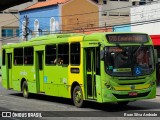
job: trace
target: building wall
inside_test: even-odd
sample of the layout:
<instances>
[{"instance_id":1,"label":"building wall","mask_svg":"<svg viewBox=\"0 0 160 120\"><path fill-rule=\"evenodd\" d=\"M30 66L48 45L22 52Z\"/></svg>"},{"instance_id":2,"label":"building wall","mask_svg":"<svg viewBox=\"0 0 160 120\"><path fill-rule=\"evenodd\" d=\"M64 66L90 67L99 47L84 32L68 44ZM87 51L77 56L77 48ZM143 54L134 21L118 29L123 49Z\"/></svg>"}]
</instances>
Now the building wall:
<instances>
[{"instance_id":1,"label":"building wall","mask_svg":"<svg viewBox=\"0 0 160 120\"><path fill-rule=\"evenodd\" d=\"M28 2L15 6L9 8L3 11L8 12L17 11L17 12L22 10L27 7L32 5L39 1L40 0L33 0L29 2Z\"/></svg>"},{"instance_id":2,"label":"building wall","mask_svg":"<svg viewBox=\"0 0 160 120\"><path fill-rule=\"evenodd\" d=\"M18 12L23 9L37 2L39 0L34 0L31 2L29 2L19 5L9 8L3 11L0 11L0 48L1 50L1 45L9 43L12 43L19 42L19 40L18 35L16 38L16 30L19 29L19 16ZM2 30L5 30L3 29L8 29L13 30L13 36L7 37L2 36Z\"/></svg>"},{"instance_id":3,"label":"building wall","mask_svg":"<svg viewBox=\"0 0 160 120\"><path fill-rule=\"evenodd\" d=\"M19 17L18 12L23 9L37 2L39 0L33 0L32 2L28 2L20 5L9 8L3 11L0 11L0 67L1 65L1 55L2 45L9 43L16 43L20 41L18 35L17 36L17 31L19 28ZM5 36L1 34L4 33L1 31L7 30L8 30L8 29L12 31L13 31L13 36L3 37Z\"/></svg>"},{"instance_id":4,"label":"building wall","mask_svg":"<svg viewBox=\"0 0 160 120\"><path fill-rule=\"evenodd\" d=\"M12 43L13 43L17 40L19 39L16 37L12 37L12 39L10 39L10 37L5 36L5 38L3 34L2 36L2 30L11 29L9 30L18 29L19 23L18 25L19 21L17 18L19 18L18 15L19 14L13 14L15 15L9 14L0 14L0 19L1 17L0 22L0 38L1 42L0 40L1 44L0 42L1 45L0 46L7 43L7 42ZM14 36L14 33L13 34Z\"/></svg>"},{"instance_id":5,"label":"building wall","mask_svg":"<svg viewBox=\"0 0 160 120\"><path fill-rule=\"evenodd\" d=\"M130 6L132 6L132 0L126 1L121 1L119 0L115 1L111 1L107 0L106 4L103 3L103 0L99 0L100 7L99 11L101 11L100 14L100 26L106 26L104 25L109 26L123 24L129 23L130 21L130 15L129 17L130 10Z\"/></svg>"},{"instance_id":6,"label":"building wall","mask_svg":"<svg viewBox=\"0 0 160 120\"><path fill-rule=\"evenodd\" d=\"M94 27L98 27L99 25L99 12L98 14L99 9L97 4L92 2L89 0L72 0L62 5L61 14L62 16L66 16L66 17L62 17L62 30L69 30L73 31L77 29L90 28ZM92 11L92 14L84 14L85 13L91 13ZM76 14L83 14L85 15L75 15ZM73 15L75 16L67 16L68 15ZM96 13L93 13L94 12Z\"/></svg>"},{"instance_id":7,"label":"building wall","mask_svg":"<svg viewBox=\"0 0 160 120\"><path fill-rule=\"evenodd\" d=\"M160 28L159 30L160 26L160 2L155 2L157 3L148 4L143 6L139 6L137 7L131 8L131 22L135 24L131 26L131 31L136 32L144 32L149 34L150 35L155 35L159 34L160 36Z\"/></svg>"},{"instance_id":8,"label":"building wall","mask_svg":"<svg viewBox=\"0 0 160 120\"><path fill-rule=\"evenodd\" d=\"M38 20L39 24L39 28L42 32L42 34L39 30L39 35L44 34L42 35L47 34L51 33L50 32L50 19L53 18L54 18L55 22L55 31L51 31L54 32L58 32L60 28L60 23L59 25L60 18L56 16L59 16L59 7L57 6L50 6L46 7L34 9L23 11L20 12L20 18L21 20L20 25L20 29L21 37L23 33L22 30L22 24L24 20L25 22L24 16L27 16L28 18L28 22L29 20L28 26L29 30L33 31L30 33L29 40L31 37L35 37L34 34L36 32L34 28L34 24L35 20Z\"/></svg>"}]
</instances>

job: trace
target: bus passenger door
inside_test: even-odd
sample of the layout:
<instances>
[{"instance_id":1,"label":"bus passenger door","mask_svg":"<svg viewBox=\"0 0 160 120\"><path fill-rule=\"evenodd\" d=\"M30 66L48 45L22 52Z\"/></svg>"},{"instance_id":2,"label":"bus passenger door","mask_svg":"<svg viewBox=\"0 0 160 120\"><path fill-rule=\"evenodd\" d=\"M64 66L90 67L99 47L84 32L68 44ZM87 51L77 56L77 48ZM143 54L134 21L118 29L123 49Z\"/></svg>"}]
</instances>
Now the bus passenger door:
<instances>
[{"instance_id":1,"label":"bus passenger door","mask_svg":"<svg viewBox=\"0 0 160 120\"><path fill-rule=\"evenodd\" d=\"M85 59L86 63L86 82L87 86L86 84L87 90L87 98L90 99L95 99L97 98L96 87L96 52L97 48L87 48L86 50L85 48L86 57L85 55L86 61Z\"/></svg>"},{"instance_id":2,"label":"bus passenger door","mask_svg":"<svg viewBox=\"0 0 160 120\"><path fill-rule=\"evenodd\" d=\"M8 82L8 88L12 88L12 53L7 53L7 64L8 76L8 80L7 78Z\"/></svg>"},{"instance_id":3,"label":"bus passenger door","mask_svg":"<svg viewBox=\"0 0 160 120\"><path fill-rule=\"evenodd\" d=\"M36 61L37 59L36 63L37 67L36 66L37 70L37 74L36 77L37 75L36 81L37 79L37 83L39 90L39 92L43 92L44 91L43 88L44 85L42 84L44 84L43 79L44 75L43 71L44 67L43 64L44 66L44 56L43 51L37 51L37 57Z\"/></svg>"}]
</instances>

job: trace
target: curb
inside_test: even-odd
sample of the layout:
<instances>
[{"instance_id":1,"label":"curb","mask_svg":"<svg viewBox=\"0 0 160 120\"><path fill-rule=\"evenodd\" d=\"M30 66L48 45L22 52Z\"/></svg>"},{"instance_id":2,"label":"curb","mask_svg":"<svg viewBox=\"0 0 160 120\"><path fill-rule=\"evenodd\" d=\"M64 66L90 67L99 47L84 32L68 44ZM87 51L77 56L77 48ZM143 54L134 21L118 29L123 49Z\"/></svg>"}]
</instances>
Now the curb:
<instances>
[{"instance_id":1,"label":"curb","mask_svg":"<svg viewBox=\"0 0 160 120\"><path fill-rule=\"evenodd\" d=\"M157 86L156 91L156 93L157 91L156 96L160 96L160 86Z\"/></svg>"}]
</instances>

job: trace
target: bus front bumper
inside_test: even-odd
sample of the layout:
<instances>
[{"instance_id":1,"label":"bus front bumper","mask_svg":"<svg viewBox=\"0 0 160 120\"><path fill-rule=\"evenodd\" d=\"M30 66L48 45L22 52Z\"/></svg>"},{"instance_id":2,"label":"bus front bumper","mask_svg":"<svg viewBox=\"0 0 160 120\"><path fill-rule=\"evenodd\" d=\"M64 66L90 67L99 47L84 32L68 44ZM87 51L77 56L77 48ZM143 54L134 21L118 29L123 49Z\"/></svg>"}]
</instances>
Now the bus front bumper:
<instances>
[{"instance_id":1,"label":"bus front bumper","mask_svg":"<svg viewBox=\"0 0 160 120\"><path fill-rule=\"evenodd\" d=\"M146 89L137 90L123 91L109 90L106 88L107 89L102 89L102 94L103 92L102 97L103 95L102 100L103 103L108 102L113 102L128 101L133 101L145 99L151 99L156 97L156 85L154 85Z\"/></svg>"}]
</instances>

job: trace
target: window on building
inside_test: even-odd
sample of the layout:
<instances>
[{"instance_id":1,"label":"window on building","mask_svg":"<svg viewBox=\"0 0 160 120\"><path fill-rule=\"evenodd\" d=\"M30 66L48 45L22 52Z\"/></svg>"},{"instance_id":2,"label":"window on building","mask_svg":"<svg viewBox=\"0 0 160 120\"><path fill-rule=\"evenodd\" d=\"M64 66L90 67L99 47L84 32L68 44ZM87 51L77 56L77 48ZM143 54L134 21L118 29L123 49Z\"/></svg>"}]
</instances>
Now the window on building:
<instances>
[{"instance_id":1,"label":"window on building","mask_svg":"<svg viewBox=\"0 0 160 120\"><path fill-rule=\"evenodd\" d=\"M103 4L107 4L107 0L103 0Z\"/></svg>"},{"instance_id":2,"label":"window on building","mask_svg":"<svg viewBox=\"0 0 160 120\"><path fill-rule=\"evenodd\" d=\"M2 29L2 37L12 37L13 35L13 29Z\"/></svg>"},{"instance_id":3,"label":"window on building","mask_svg":"<svg viewBox=\"0 0 160 120\"><path fill-rule=\"evenodd\" d=\"M59 44L58 47L58 61L57 59L58 62L56 63L61 64L68 65L69 63L69 44L68 43L66 44Z\"/></svg>"},{"instance_id":4,"label":"window on building","mask_svg":"<svg viewBox=\"0 0 160 120\"><path fill-rule=\"evenodd\" d=\"M94 2L98 3L100 1L98 0L94 0Z\"/></svg>"},{"instance_id":5,"label":"window on building","mask_svg":"<svg viewBox=\"0 0 160 120\"><path fill-rule=\"evenodd\" d=\"M70 48L71 53L70 56L70 61L71 65L80 65L80 43L71 43Z\"/></svg>"},{"instance_id":6,"label":"window on building","mask_svg":"<svg viewBox=\"0 0 160 120\"><path fill-rule=\"evenodd\" d=\"M48 65L54 65L58 62L56 58L56 45L47 45L45 48L45 63Z\"/></svg>"},{"instance_id":7,"label":"window on building","mask_svg":"<svg viewBox=\"0 0 160 120\"><path fill-rule=\"evenodd\" d=\"M33 60L34 56L33 58L34 52L34 51L33 47L25 47L24 50L24 64L27 65L33 65L33 61L35 60Z\"/></svg>"},{"instance_id":8,"label":"window on building","mask_svg":"<svg viewBox=\"0 0 160 120\"><path fill-rule=\"evenodd\" d=\"M54 18L52 17L50 20L50 33L55 33L56 24L54 23L56 23Z\"/></svg>"},{"instance_id":9,"label":"window on building","mask_svg":"<svg viewBox=\"0 0 160 120\"><path fill-rule=\"evenodd\" d=\"M23 63L23 48L15 48L14 51L14 65L22 65Z\"/></svg>"},{"instance_id":10,"label":"window on building","mask_svg":"<svg viewBox=\"0 0 160 120\"><path fill-rule=\"evenodd\" d=\"M6 59L5 58L6 52L3 48L2 57L2 65L5 65L5 61Z\"/></svg>"},{"instance_id":11,"label":"window on building","mask_svg":"<svg viewBox=\"0 0 160 120\"><path fill-rule=\"evenodd\" d=\"M16 29L16 36L19 37L19 29Z\"/></svg>"},{"instance_id":12,"label":"window on building","mask_svg":"<svg viewBox=\"0 0 160 120\"><path fill-rule=\"evenodd\" d=\"M110 11L109 16L119 16L119 12L111 12Z\"/></svg>"},{"instance_id":13,"label":"window on building","mask_svg":"<svg viewBox=\"0 0 160 120\"><path fill-rule=\"evenodd\" d=\"M120 12L120 16L129 16L129 13L127 12Z\"/></svg>"},{"instance_id":14,"label":"window on building","mask_svg":"<svg viewBox=\"0 0 160 120\"><path fill-rule=\"evenodd\" d=\"M36 19L34 22L34 30L35 36L39 36L39 21Z\"/></svg>"},{"instance_id":15,"label":"window on building","mask_svg":"<svg viewBox=\"0 0 160 120\"><path fill-rule=\"evenodd\" d=\"M128 2L130 0L119 0L121 1Z\"/></svg>"},{"instance_id":16,"label":"window on building","mask_svg":"<svg viewBox=\"0 0 160 120\"><path fill-rule=\"evenodd\" d=\"M146 1L139 1L139 5L145 5L146 3Z\"/></svg>"},{"instance_id":17,"label":"window on building","mask_svg":"<svg viewBox=\"0 0 160 120\"><path fill-rule=\"evenodd\" d=\"M38 2L43 2L47 0L45 0L38 0Z\"/></svg>"},{"instance_id":18,"label":"window on building","mask_svg":"<svg viewBox=\"0 0 160 120\"><path fill-rule=\"evenodd\" d=\"M102 16L107 16L107 12L103 12L105 13L102 13Z\"/></svg>"}]
</instances>

